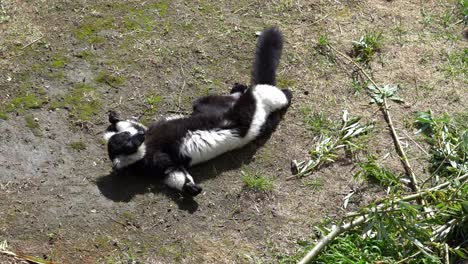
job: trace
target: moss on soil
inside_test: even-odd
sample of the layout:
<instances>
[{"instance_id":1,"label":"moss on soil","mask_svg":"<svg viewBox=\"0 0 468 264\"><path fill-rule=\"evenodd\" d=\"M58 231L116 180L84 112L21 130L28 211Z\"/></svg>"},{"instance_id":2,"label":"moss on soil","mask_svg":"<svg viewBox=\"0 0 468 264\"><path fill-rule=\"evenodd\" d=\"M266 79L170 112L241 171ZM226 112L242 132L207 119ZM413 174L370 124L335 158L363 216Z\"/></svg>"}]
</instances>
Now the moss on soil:
<instances>
[{"instance_id":1,"label":"moss on soil","mask_svg":"<svg viewBox=\"0 0 468 264\"><path fill-rule=\"evenodd\" d=\"M102 107L102 103L99 97L98 91L92 86L88 84L83 83L79 83L74 86L73 90L64 96L63 98L54 100L50 105L49 108L53 109L58 108L65 108L69 110L72 117L79 120L85 121L89 121L96 114L100 111Z\"/></svg>"}]
</instances>

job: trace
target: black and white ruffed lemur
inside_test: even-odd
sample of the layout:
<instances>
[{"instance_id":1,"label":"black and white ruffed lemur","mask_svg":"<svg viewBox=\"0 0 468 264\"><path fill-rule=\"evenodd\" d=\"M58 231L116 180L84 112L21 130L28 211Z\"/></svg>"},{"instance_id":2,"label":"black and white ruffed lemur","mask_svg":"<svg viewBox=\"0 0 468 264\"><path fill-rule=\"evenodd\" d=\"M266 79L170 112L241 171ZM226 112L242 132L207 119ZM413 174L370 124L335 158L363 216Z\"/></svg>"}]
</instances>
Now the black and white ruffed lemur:
<instances>
[{"instance_id":1,"label":"black and white ruffed lemur","mask_svg":"<svg viewBox=\"0 0 468 264\"><path fill-rule=\"evenodd\" d=\"M268 118L272 113L286 108L291 104L292 94L288 89L282 90L276 87L276 70L281 56L283 44L283 37L279 30L272 28L262 32L258 40L253 66L252 83L250 87L236 84L232 89L230 95L213 95L200 98L193 103L193 115L170 117L160 120L152 124L147 128L137 122L129 120L120 120L115 112L110 112L109 119L111 125L106 132L104 137L108 142L108 152L113 164L114 169L120 169L138 162L147 170L156 175L163 175L165 184L191 196L197 196L203 188L196 184L187 170L188 167L207 161L229 151L240 148L261 136L264 129L269 127Z\"/></svg>"}]
</instances>

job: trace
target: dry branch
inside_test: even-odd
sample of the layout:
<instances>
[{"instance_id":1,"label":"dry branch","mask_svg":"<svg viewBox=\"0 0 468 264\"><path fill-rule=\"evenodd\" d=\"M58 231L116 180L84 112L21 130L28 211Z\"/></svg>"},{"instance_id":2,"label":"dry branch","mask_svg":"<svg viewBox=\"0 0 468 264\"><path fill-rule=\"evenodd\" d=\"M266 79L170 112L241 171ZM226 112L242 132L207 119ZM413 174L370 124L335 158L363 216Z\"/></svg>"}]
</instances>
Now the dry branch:
<instances>
[{"instance_id":1,"label":"dry branch","mask_svg":"<svg viewBox=\"0 0 468 264\"><path fill-rule=\"evenodd\" d=\"M365 216L360 216L362 217L357 218L351 222L343 225L339 225L335 226L331 232L326 236L321 239L314 247L312 250L307 253L307 255L297 264L305 264L310 262L314 257L318 255L319 252L335 238L341 234L342 233L358 225L362 224L366 220Z\"/></svg>"},{"instance_id":2,"label":"dry branch","mask_svg":"<svg viewBox=\"0 0 468 264\"><path fill-rule=\"evenodd\" d=\"M401 145L401 143L395 129L390 112L389 111L386 99L387 98L383 97L383 104L379 106L390 129L391 133L396 149L406 173L410 177L411 183L411 187L414 192L419 192L420 190L419 186L418 186L416 177L412 169L405 152ZM379 87L376 83L358 63L348 56L335 48L332 45L328 44L331 50L332 50L353 64L357 68L361 71L364 76L373 84L376 89L379 89Z\"/></svg>"},{"instance_id":3,"label":"dry branch","mask_svg":"<svg viewBox=\"0 0 468 264\"><path fill-rule=\"evenodd\" d=\"M24 49L32 45L43 38L45 36L42 36L25 45L20 49Z\"/></svg>"}]
</instances>

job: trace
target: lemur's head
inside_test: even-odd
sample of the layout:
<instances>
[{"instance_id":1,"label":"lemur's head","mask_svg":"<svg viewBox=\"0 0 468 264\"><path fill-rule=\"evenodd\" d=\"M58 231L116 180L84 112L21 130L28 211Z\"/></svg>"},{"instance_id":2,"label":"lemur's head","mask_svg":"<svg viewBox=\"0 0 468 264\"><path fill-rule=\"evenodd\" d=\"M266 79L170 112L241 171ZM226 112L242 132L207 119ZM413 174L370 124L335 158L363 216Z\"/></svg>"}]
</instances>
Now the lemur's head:
<instances>
[{"instance_id":1,"label":"lemur's head","mask_svg":"<svg viewBox=\"0 0 468 264\"><path fill-rule=\"evenodd\" d=\"M116 112L111 111L109 114L109 121L111 124L106 131L104 135L104 138L107 142L109 158L111 159L114 169L121 169L135 163L143 158L146 152L146 147L144 143L145 137L146 127L138 122L131 120L121 120Z\"/></svg>"}]
</instances>

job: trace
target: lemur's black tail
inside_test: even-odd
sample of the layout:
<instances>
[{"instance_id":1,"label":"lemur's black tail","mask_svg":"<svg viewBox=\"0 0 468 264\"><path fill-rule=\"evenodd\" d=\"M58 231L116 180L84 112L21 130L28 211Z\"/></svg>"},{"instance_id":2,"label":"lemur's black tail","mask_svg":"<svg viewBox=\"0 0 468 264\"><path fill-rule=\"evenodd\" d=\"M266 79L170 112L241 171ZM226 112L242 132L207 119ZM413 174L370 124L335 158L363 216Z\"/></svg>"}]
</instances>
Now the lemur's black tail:
<instances>
[{"instance_id":1,"label":"lemur's black tail","mask_svg":"<svg viewBox=\"0 0 468 264\"><path fill-rule=\"evenodd\" d=\"M263 31L259 37L257 43L257 47L255 57L253 64L252 81L252 85L263 84L276 85L276 70L281 56L283 44L283 39L282 34L279 30L274 28L270 28Z\"/></svg>"}]
</instances>

